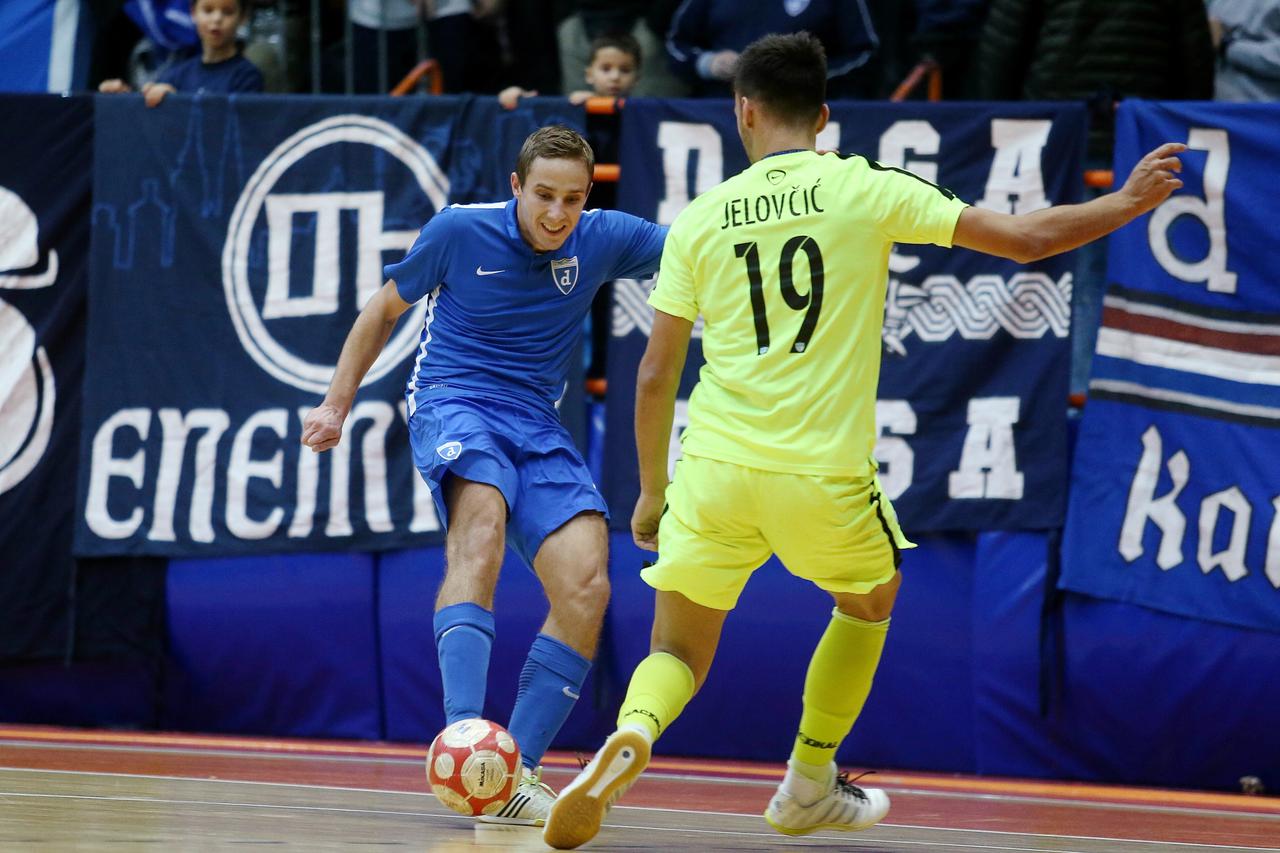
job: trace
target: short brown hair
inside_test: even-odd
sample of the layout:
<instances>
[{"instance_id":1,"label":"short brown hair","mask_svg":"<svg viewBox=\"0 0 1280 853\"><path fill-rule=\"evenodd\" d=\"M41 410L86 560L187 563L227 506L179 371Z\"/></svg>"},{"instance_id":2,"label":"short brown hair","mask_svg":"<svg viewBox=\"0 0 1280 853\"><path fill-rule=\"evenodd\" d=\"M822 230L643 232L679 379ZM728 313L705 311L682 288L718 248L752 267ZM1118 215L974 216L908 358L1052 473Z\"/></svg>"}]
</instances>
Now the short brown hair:
<instances>
[{"instance_id":1,"label":"short brown hair","mask_svg":"<svg viewBox=\"0 0 1280 853\"><path fill-rule=\"evenodd\" d=\"M549 125L538 130L528 136L524 142L517 158L516 173L519 183L523 185L533 161L540 157L550 159L577 159L582 161L586 168L589 182L593 176L595 160L592 148L583 136L570 128L560 125Z\"/></svg>"},{"instance_id":2,"label":"short brown hair","mask_svg":"<svg viewBox=\"0 0 1280 853\"><path fill-rule=\"evenodd\" d=\"M642 65L642 49L636 38L629 34L623 33L607 33L595 38L591 44L588 65L593 64L598 53L607 48L613 48L631 57L638 68Z\"/></svg>"}]
</instances>

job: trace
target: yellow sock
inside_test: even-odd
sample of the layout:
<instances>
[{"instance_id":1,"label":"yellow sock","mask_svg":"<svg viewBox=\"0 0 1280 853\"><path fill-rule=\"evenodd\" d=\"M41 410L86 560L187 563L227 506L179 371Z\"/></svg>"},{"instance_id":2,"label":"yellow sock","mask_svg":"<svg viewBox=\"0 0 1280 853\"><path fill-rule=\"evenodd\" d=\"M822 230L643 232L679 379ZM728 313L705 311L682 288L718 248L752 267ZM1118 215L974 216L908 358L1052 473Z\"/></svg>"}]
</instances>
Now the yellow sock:
<instances>
[{"instance_id":1,"label":"yellow sock","mask_svg":"<svg viewBox=\"0 0 1280 853\"><path fill-rule=\"evenodd\" d=\"M832 618L811 659L805 682L802 720L791 757L804 764L825 766L831 762L840 743L847 735L862 709L870 690L885 642L889 621L867 622L833 610Z\"/></svg>"},{"instance_id":2,"label":"yellow sock","mask_svg":"<svg viewBox=\"0 0 1280 853\"><path fill-rule=\"evenodd\" d=\"M649 733L651 743L678 717L694 692L694 677L690 669L682 660L668 653L660 652L651 654L638 665L633 675L618 717L618 725L640 726Z\"/></svg>"}]
</instances>

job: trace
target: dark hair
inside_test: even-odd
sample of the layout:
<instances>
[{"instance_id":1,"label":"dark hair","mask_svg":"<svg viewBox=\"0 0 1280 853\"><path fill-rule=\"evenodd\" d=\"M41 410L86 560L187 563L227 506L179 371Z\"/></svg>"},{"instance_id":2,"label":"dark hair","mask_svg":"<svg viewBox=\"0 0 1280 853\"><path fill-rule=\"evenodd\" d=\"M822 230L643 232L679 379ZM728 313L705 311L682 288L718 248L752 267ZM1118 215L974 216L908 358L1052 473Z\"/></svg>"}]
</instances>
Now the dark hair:
<instances>
[{"instance_id":1,"label":"dark hair","mask_svg":"<svg viewBox=\"0 0 1280 853\"><path fill-rule=\"evenodd\" d=\"M608 48L613 48L631 56L635 62L638 69L642 63L642 50L640 44L632 35L624 33L607 33L595 38L591 43L588 64L593 63L598 53L602 50Z\"/></svg>"},{"instance_id":2,"label":"dark hair","mask_svg":"<svg viewBox=\"0 0 1280 853\"><path fill-rule=\"evenodd\" d=\"M517 159L516 172L519 183L523 185L533 161L540 157L550 159L577 159L582 161L586 168L589 182L593 174L595 159L592 148L582 135L567 127L560 125L548 125L529 135L523 143Z\"/></svg>"},{"instance_id":3,"label":"dark hair","mask_svg":"<svg viewBox=\"0 0 1280 853\"><path fill-rule=\"evenodd\" d=\"M817 38L807 32L802 31L794 34L765 36L750 44L738 57L733 84L735 93L759 102L778 119L788 124L808 124L816 119L826 98L827 65L824 47Z\"/></svg>"},{"instance_id":4,"label":"dark hair","mask_svg":"<svg viewBox=\"0 0 1280 853\"><path fill-rule=\"evenodd\" d=\"M237 14L239 18L247 18L249 10L248 6L251 0L236 0ZM201 0L189 0L189 6L193 11L200 1Z\"/></svg>"}]
</instances>

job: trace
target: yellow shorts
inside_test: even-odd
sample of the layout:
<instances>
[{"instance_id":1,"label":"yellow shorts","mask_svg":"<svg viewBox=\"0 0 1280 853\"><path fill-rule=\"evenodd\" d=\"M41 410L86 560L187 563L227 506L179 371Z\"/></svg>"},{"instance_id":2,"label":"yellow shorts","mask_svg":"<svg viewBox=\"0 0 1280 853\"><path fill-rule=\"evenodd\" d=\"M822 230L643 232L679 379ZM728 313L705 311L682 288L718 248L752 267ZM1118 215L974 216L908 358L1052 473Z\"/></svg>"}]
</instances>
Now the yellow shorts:
<instances>
[{"instance_id":1,"label":"yellow shorts","mask_svg":"<svg viewBox=\"0 0 1280 853\"><path fill-rule=\"evenodd\" d=\"M655 589L678 592L698 604L720 610L733 609L750 575L774 553L791 573L831 592L863 594L893 578L903 549L916 547L903 535L889 500L882 495L878 478L833 477L773 472L687 455L676 466L675 476L665 495L668 506L659 527L659 560L641 572L644 580Z\"/></svg>"}]
</instances>

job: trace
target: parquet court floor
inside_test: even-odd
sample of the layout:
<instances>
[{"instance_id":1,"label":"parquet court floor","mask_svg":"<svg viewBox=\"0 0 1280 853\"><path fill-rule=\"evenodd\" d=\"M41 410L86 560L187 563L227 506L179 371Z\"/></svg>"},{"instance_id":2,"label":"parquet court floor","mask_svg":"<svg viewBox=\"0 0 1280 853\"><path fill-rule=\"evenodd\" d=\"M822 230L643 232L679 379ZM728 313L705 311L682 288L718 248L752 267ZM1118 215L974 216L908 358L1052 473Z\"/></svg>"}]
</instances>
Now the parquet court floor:
<instances>
[{"instance_id":1,"label":"parquet court floor","mask_svg":"<svg viewBox=\"0 0 1280 853\"><path fill-rule=\"evenodd\" d=\"M482 827L441 807L426 791L422 768L425 746L165 734L133 734L0 725L0 851L417 851L424 853L483 850L547 851L537 830ZM885 823L856 835L828 832L790 839L774 833L759 816L781 774L781 766L706 760L673 759L658 755L645 775L610 814L600 835L585 849L601 851L647 850L751 851L782 848L907 853L989 853L993 851L1041 851L1045 853L1237 853L1280 850L1280 798L881 771L869 781L888 790L894 805ZM577 771L573 755L549 755L544 777L558 789Z\"/></svg>"}]
</instances>

